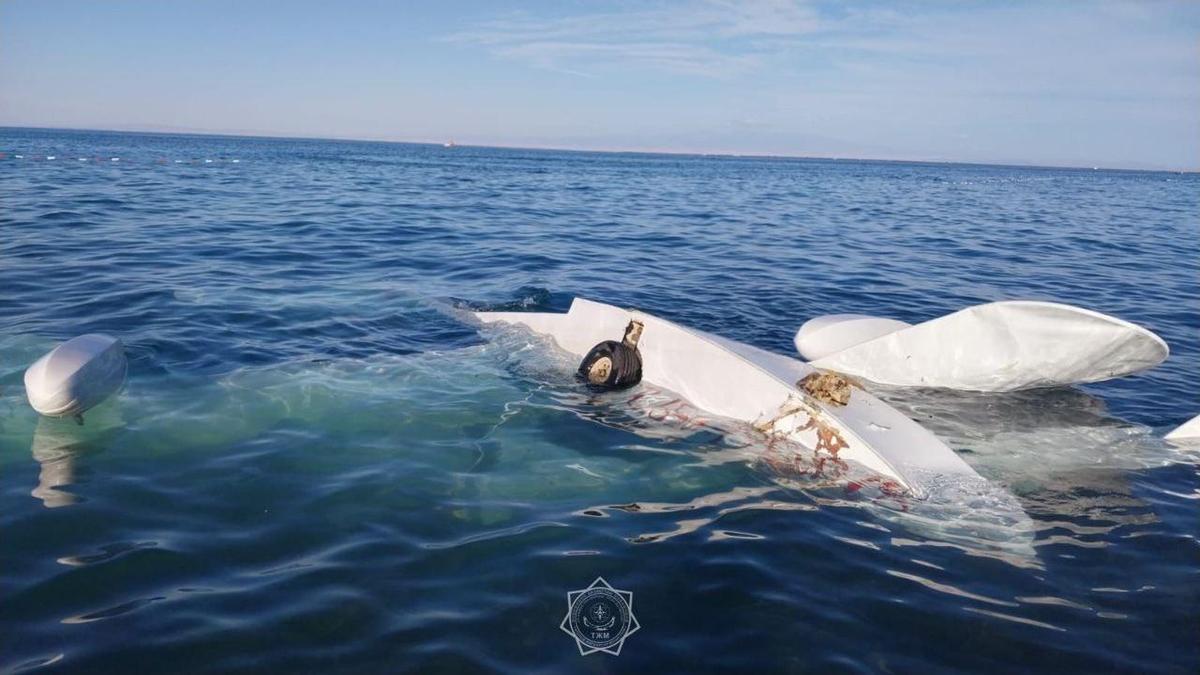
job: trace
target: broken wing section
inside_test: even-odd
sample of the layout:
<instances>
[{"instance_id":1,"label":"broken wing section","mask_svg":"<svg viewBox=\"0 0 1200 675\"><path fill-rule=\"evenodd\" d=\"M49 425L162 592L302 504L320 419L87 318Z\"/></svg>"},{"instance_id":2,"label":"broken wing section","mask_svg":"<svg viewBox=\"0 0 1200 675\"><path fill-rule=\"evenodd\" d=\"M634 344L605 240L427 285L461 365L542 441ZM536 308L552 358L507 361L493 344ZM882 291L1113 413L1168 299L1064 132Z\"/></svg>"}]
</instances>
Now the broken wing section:
<instances>
[{"instance_id":1,"label":"broken wing section","mask_svg":"<svg viewBox=\"0 0 1200 675\"><path fill-rule=\"evenodd\" d=\"M1134 373L1159 365L1168 355L1167 343L1149 330L1111 316L1063 304L1033 301L1008 301L980 305L891 333L813 361L812 365L892 386L944 388L988 392L1002 392L1101 381Z\"/></svg>"}]
</instances>

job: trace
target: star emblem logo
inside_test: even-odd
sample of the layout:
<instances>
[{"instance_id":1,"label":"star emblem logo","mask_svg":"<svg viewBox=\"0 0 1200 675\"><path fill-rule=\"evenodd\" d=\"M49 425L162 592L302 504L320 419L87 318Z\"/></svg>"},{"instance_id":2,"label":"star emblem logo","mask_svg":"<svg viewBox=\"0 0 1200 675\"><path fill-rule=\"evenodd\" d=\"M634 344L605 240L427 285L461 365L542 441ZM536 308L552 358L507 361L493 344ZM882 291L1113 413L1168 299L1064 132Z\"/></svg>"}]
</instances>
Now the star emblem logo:
<instances>
[{"instance_id":1,"label":"star emblem logo","mask_svg":"<svg viewBox=\"0 0 1200 675\"><path fill-rule=\"evenodd\" d=\"M615 589L599 576L591 585L584 589L568 592L568 609L559 627L574 638L581 655L603 652L614 655L619 655L626 639L641 627L632 611L633 594L629 591Z\"/></svg>"}]
</instances>

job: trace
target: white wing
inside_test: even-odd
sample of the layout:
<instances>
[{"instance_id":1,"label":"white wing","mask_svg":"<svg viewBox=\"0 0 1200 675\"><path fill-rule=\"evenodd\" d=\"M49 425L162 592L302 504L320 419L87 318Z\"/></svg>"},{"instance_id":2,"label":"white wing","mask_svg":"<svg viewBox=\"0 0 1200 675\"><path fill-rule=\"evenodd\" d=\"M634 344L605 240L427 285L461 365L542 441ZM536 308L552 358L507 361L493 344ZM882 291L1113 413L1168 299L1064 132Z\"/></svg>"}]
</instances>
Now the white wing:
<instances>
[{"instance_id":1,"label":"white wing","mask_svg":"<svg viewBox=\"0 0 1200 675\"><path fill-rule=\"evenodd\" d=\"M812 362L815 367L829 369L888 385L1000 392L1101 381L1145 370L1161 363L1169 353L1166 343L1155 334L1134 324L1093 311L1056 303L1029 301L1005 301L975 306L858 344Z\"/></svg>"}]
</instances>

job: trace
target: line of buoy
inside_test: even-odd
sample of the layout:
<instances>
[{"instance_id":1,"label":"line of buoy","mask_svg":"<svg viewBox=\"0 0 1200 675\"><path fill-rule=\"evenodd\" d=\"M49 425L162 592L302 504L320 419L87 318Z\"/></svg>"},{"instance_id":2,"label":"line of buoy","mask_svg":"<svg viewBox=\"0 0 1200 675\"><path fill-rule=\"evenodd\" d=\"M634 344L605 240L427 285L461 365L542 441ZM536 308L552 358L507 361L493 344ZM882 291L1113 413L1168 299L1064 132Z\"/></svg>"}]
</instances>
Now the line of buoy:
<instances>
[{"instance_id":1,"label":"line of buoy","mask_svg":"<svg viewBox=\"0 0 1200 675\"><path fill-rule=\"evenodd\" d=\"M201 163L208 164L240 164L240 159L205 158L201 159L177 159L169 160L165 158L158 158L152 161L158 164L172 163L177 164L197 164ZM0 152L0 160L7 160L55 161L61 158L57 155L39 155L11 154L6 152ZM77 162L104 162L106 158L109 163L128 163L129 159L120 157L95 157L91 158L83 156L77 158ZM134 160L135 164L140 162Z\"/></svg>"}]
</instances>

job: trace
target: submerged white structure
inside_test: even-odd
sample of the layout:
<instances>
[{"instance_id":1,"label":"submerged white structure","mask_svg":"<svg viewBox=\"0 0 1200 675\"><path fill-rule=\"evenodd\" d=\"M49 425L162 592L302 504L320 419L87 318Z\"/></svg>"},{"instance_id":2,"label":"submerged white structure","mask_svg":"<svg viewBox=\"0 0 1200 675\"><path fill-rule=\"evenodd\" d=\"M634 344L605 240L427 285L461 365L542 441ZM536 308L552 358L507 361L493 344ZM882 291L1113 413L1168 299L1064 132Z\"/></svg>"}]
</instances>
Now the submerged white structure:
<instances>
[{"instance_id":1,"label":"submerged white structure","mask_svg":"<svg viewBox=\"0 0 1200 675\"><path fill-rule=\"evenodd\" d=\"M599 341L620 338L630 320L642 321L644 328L639 346L643 359L643 381L678 393L700 410L752 424L769 436L795 442L814 451L856 463L895 482L914 496L925 497L930 483L958 477L985 482L966 462L934 435L897 410L858 387L846 386L831 396L809 386L820 373L811 364L682 326L648 314L576 298L567 313L479 312L474 315L485 324L508 322L551 337L559 347L581 359Z\"/></svg>"},{"instance_id":2,"label":"submerged white structure","mask_svg":"<svg viewBox=\"0 0 1200 675\"><path fill-rule=\"evenodd\" d=\"M76 416L99 404L118 390L124 382L127 370L127 361L121 340L104 334L86 334L64 342L34 362L25 372L24 381L29 404L39 413L51 417Z\"/></svg>"},{"instance_id":3,"label":"submerged white structure","mask_svg":"<svg viewBox=\"0 0 1200 675\"><path fill-rule=\"evenodd\" d=\"M798 352L815 366L891 386L944 388L984 392L1001 392L1095 382L1140 372L1160 364L1170 352L1166 343L1151 331L1131 323L1093 311L1057 303L1034 301L1006 301L977 305L915 326L889 319L859 315L832 315L815 318L801 326L794 339Z\"/></svg>"},{"instance_id":4,"label":"submerged white structure","mask_svg":"<svg viewBox=\"0 0 1200 675\"><path fill-rule=\"evenodd\" d=\"M1200 415L1197 415L1164 436L1165 440L1176 441L1200 441Z\"/></svg>"}]
</instances>

